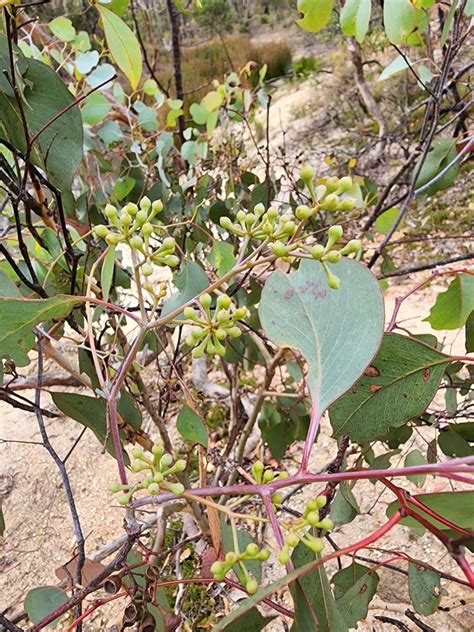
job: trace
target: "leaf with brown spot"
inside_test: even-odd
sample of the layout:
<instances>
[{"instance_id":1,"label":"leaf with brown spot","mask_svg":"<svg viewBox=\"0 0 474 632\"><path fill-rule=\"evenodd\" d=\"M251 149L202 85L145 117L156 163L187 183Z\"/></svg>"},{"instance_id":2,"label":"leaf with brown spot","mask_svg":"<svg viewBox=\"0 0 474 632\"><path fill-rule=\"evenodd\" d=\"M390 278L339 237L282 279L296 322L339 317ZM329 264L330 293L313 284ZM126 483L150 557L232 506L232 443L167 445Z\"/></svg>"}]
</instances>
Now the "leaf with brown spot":
<instances>
[{"instance_id":1,"label":"leaf with brown spot","mask_svg":"<svg viewBox=\"0 0 474 632\"><path fill-rule=\"evenodd\" d=\"M368 366L364 372L364 375L368 377L378 377L380 374L379 370L374 366L370 365L371 366Z\"/></svg>"},{"instance_id":2,"label":"leaf with brown spot","mask_svg":"<svg viewBox=\"0 0 474 632\"><path fill-rule=\"evenodd\" d=\"M329 410L331 424L336 437L347 434L352 441L361 442L370 441L384 437L393 428L401 427L412 419L422 414L431 402L437 390L443 374L450 361L449 357L415 339L397 334L389 333L384 336L380 351L370 365L380 373L377 377L362 376L351 391L334 403Z\"/></svg>"}]
</instances>

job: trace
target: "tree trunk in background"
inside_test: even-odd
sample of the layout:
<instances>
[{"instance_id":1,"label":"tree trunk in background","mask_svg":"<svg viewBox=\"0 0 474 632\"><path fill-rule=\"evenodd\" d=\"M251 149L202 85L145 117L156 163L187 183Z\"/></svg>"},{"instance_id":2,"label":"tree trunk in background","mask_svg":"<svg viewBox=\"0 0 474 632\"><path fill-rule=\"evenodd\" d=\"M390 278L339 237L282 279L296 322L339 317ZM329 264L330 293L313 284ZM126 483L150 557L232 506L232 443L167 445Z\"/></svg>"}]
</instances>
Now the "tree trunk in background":
<instances>
[{"instance_id":1,"label":"tree trunk in background","mask_svg":"<svg viewBox=\"0 0 474 632\"><path fill-rule=\"evenodd\" d=\"M175 88L176 98L183 100L184 96L181 63L180 30L180 14L173 2L173 0L166 0L172 43L173 67L173 72ZM182 116L178 118L178 129L181 142L184 142L184 120Z\"/></svg>"}]
</instances>

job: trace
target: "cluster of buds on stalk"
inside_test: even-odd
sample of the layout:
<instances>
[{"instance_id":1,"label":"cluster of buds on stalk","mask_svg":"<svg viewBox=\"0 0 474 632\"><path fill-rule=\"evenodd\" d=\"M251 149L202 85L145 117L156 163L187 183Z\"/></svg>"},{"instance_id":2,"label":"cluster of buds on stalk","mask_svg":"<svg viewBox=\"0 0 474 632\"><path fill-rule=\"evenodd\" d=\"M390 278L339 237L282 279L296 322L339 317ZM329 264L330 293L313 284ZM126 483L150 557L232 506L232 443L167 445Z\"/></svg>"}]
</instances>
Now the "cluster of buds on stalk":
<instances>
[{"instance_id":1,"label":"cluster of buds on stalk","mask_svg":"<svg viewBox=\"0 0 474 632\"><path fill-rule=\"evenodd\" d=\"M251 575L244 563L246 561L256 561L263 562L268 560L270 556L270 552L264 549L260 549L256 543L249 543L244 552L236 551L231 551L226 554L224 560L219 560L213 563L210 570L213 576L216 581L223 581L234 566L239 565L246 580L244 584L248 594L252 595L256 593L258 589L258 582Z\"/></svg>"},{"instance_id":2,"label":"cluster of buds on stalk","mask_svg":"<svg viewBox=\"0 0 474 632\"><path fill-rule=\"evenodd\" d=\"M192 326L185 343L193 349L192 354L194 358L199 358L205 354L224 356L226 351L223 342L228 338L237 338L243 334L238 322L250 316L247 307L236 307L229 296L222 294L217 297L214 308L212 296L205 292L199 298L197 308L187 307L182 311L185 319L184 324Z\"/></svg>"},{"instance_id":3,"label":"cluster of buds on stalk","mask_svg":"<svg viewBox=\"0 0 474 632\"><path fill-rule=\"evenodd\" d=\"M220 219L220 225L230 233L243 237L247 237L252 240L275 242L280 241L285 242L294 235L296 228L296 224L292 215L288 214L280 214L277 209L271 208L265 210L264 204L258 203L251 212L239 211L236 216L236 222L225 216Z\"/></svg>"},{"instance_id":4,"label":"cluster of buds on stalk","mask_svg":"<svg viewBox=\"0 0 474 632\"><path fill-rule=\"evenodd\" d=\"M360 186L355 182L351 176L345 176L341 178L334 177L318 179L314 185L314 171L308 166L304 166L300 172L300 177L303 181L311 197L312 203L312 207L310 213L307 217L298 217L298 219L307 219L312 215L320 211L333 212L339 211L344 212L352 211L358 204L358 199L360 195Z\"/></svg>"},{"instance_id":5,"label":"cluster of buds on stalk","mask_svg":"<svg viewBox=\"0 0 474 632\"><path fill-rule=\"evenodd\" d=\"M287 564L291 556L291 550L295 548L300 542L317 554L321 553L324 548L324 540L320 537L314 536L311 532L314 528L324 532L330 532L333 528L333 522L328 518L320 519L319 510L325 506L327 502L326 496L320 496L308 501L303 515L298 519L286 525L282 523L288 532L285 538L285 544L279 554L279 560L281 564Z\"/></svg>"},{"instance_id":6,"label":"cluster of buds on stalk","mask_svg":"<svg viewBox=\"0 0 474 632\"><path fill-rule=\"evenodd\" d=\"M117 494L117 502L122 505L128 504L135 493L140 490L146 490L150 495L155 496L160 492L170 492L178 496L184 492L184 487L181 483L172 481L176 474L185 470L187 464L184 459L179 459L175 461L171 455L165 452L164 446L162 440L157 440L152 448L152 455L148 456L139 448L132 449L132 455L136 460L131 466L131 470L135 473L148 472L148 476L140 482L133 485L129 485L113 484L109 486L109 491Z\"/></svg>"},{"instance_id":7,"label":"cluster of buds on stalk","mask_svg":"<svg viewBox=\"0 0 474 632\"><path fill-rule=\"evenodd\" d=\"M163 228L157 223L153 221L163 209L163 203L159 200L152 203L149 198L145 196L137 204L130 202L119 210L111 204L107 204L104 211L110 225L97 225L94 230L97 237L102 238L112 247L122 243L128 244L132 251L141 255L141 259L138 263L141 272L146 278L153 273L153 265L176 267L180 260L175 254L176 243L174 239L166 236L162 238Z\"/></svg>"}]
</instances>

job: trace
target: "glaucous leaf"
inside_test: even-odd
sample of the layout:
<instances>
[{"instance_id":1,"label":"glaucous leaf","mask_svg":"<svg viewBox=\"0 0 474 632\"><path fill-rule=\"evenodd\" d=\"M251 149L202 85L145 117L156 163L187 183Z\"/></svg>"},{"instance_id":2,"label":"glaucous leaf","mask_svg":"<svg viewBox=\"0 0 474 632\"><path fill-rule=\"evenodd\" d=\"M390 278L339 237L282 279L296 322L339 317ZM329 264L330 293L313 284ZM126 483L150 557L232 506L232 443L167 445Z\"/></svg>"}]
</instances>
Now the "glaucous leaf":
<instances>
[{"instance_id":1,"label":"glaucous leaf","mask_svg":"<svg viewBox=\"0 0 474 632\"><path fill-rule=\"evenodd\" d=\"M26 612L31 623L36 624L66 602L68 598L65 592L56 587L46 586L35 588L29 591L25 599L24 606ZM58 625L59 619L57 619L48 625L54 629Z\"/></svg>"}]
</instances>

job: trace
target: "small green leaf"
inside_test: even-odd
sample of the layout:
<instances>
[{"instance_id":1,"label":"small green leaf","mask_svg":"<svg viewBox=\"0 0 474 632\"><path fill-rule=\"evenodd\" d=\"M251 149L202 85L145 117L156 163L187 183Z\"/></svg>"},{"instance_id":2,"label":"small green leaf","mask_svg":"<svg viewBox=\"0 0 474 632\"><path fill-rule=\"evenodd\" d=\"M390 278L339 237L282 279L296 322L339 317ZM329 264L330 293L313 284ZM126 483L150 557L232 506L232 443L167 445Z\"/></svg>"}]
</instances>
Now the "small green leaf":
<instances>
[{"instance_id":1,"label":"small green leaf","mask_svg":"<svg viewBox=\"0 0 474 632\"><path fill-rule=\"evenodd\" d=\"M127 77L131 85L132 89L136 89L140 80L142 72L142 56L139 43L135 35L128 26L117 14L101 5L97 4L95 5L101 17L105 36L111 56L117 65Z\"/></svg>"},{"instance_id":2,"label":"small green leaf","mask_svg":"<svg viewBox=\"0 0 474 632\"><path fill-rule=\"evenodd\" d=\"M101 269L101 280L102 298L104 301L108 301L109 294L114 272L115 262L115 246L112 245L108 247L107 253L103 261Z\"/></svg>"},{"instance_id":3,"label":"small green leaf","mask_svg":"<svg viewBox=\"0 0 474 632\"><path fill-rule=\"evenodd\" d=\"M346 623L349 628L356 628L358 622L366 618L369 605L376 592L379 578L376 572L369 568L354 562L349 566L339 571L332 577L331 581L334 585L334 593L336 600L336 604Z\"/></svg>"},{"instance_id":4,"label":"small green leaf","mask_svg":"<svg viewBox=\"0 0 474 632\"><path fill-rule=\"evenodd\" d=\"M190 261L182 264L179 271L174 278L174 283L179 291L173 294L164 302L161 316L164 317L185 304L207 288L209 284L207 277L203 269L197 263Z\"/></svg>"},{"instance_id":5,"label":"small green leaf","mask_svg":"<svg viewBox=\"0 0 474 632\"><path fill-rule=\"evenodd\" d=\"M79 53L76 57L75 61L75 65L79 73L84 74L88 73L98 64L99 60L99 55L98 51L94 50L92 51L88 51L83 53Z\"/></svg>"},{"instance_id":6,"label":"small green leaf","mask_svg":"<svg viewBox=\"0 0 474 632\"><path fill-rule=\"evenodd\" d=\"M212 112L220 107L223 101L223 96L219 92L215 91L211 91L205 95L205 97L201 100L201 104L208 112Z\"/></svg>"},{"instance_id":7,"label":"small green leaf","mask_svg":"<svg viewBox=\"0 0 474 632\"><path fill-rule=\"evenodd\" d=\"M339 290L330 289L322 266L318 261L302 260L298 271L287 274L277 271L269 277L263 290L259 308L261 322L267 336L277 345L299 349L309 364L308 382L313 404L320 414L349 388L363 372L377 351L383 331L383 303L381 293L376 280L369 270L355 261L344 258L330 269L340 278L341 284Z\"/></svg>"},{"instance_id":8,"label":"small green leaf","mask_svg":"<svg viewBox=\"0 0 474 632\"><path fill-rule=\"evenodd\" d=\"M112 108L112 104L99 92L95 92L83 101L81 110L84 123L91 125L97 124L105 118Z\"/></svg>"},{"instance_id":9,"label":"small green leaf","mask_svg":"<svg viewBox=\"0 0 474 632\"><path fill-rule=\"evenodd\" d=\"M377 219L375 223L375 227L377 231L383 234L388 234L392 227L399 213L399 209L393 208L386 211L380 215Z\"/></svg>"},{"instance_id":10,"label":"small green leaf","mask_svg":"<svg viewBox=\"0 0 474 632\"><path fill-rule=\"evenodd\" d=\"M246 632L259 632L263 629L277 617L275 616L271 616L263 617L256 608L252 608L235 622L225 628L226 632L242 632L243 629Z\"/></svg>"},{"instance_id":11,"label":"small green leaf","mask_svg":"<svg viewBox=\"0 0 474 632\"><path fill-rule=\"evenodd\" d=\"M425 457L419 450L415 449L408 454L405 459L404 463L405 467L410 467L420 465L425 465L427 462ZM409 480L418 487L422 487L426 479L426 475L422 474L418 475L414 474L416 475L407 476L408 480Z\"/></svg>"},{"instance_id":12,"label":"small green leaf","mask_svg":"<svg viewBox=\"0 0 474 632\"><path fill-rule=\"evenodd\" d=\"M326 26L330 21L334 4L334 0L298 0L297 5L297 9L304 17L295 21L305 30L311 32L317 32Z\"/></svg>"},{"instance_id":13,"label":"small green leaf","mask_svg":"<svg viewBox=\"0 0 474 632\"><path fill-rule=\"evenodd\" d=\"M338 608L327 577L324 565L321 565L290 586L295 606L295 618L290 632L307 632L315 630L319 632L346 632L348 628ZM313 552L300 542L292 554L292 560L295 567L297 569L318 558Z\"/></svg>"},{"instance_id":14,"label":"small green leaf","mask_svg":"<svg viewBox=\"0 0 474 632\"><path fill-rule=\"evenodd\" d=\"M61 16L56 18L49 22L48 27L55 36L62 41L69 42L75 39L76 35L76 31L70 19Z\"/></svg>"},{"instance_id":15,"label":"small green leaf","mask_svg":"<svg viewBox=\"0 0 474 632\"><path fill-rule=\"evenodd\" d=\"M225 242L221 242L215 241L212 247L209 255L209 259L211 263L216 269L219 276L223 275L230 271L235 264L236 260L232 244Z\"/></svg>"},{"instance_id":16,"label":"small green leaf","mask_svg":"<svg viewBox=\"0 0 474 632\"><path fill-rule=\"evenodd\" d=\"M341 11L340 20L341 27L345 35L354 36L359 43L363 41L368 30L370 19L372 6L371 5L371 0L346 0L346 1Z\"/></svg>"},{"instance_id":17,"label":"small green leaf","mask_svg":"<svg viewBox=\"0 0 474 632\"><path fill-rule=\"evenodd\" d=\"M410 561L408 571L409 594L414 608L417 613L423 615L428 616L434 613L437 609L441 600L440 587L440 576L436 571L418 565Z\"/></svg>"},{"instance_id":18,"label":"small green leaf","mask_svg":"<svg viewBox=\"0 0 474 632\"><path fill-rule=\"evenodd\" d=\"M331 510L330 517L333 522L340 525L351 523L360 512L360 510L356 499L349 485L345 482L341 482L338 487L334 500L331 506Z\"/></svg>"},{"instance_id":19,"label":"small green leaf","mask_svg":"<svg viewBox=\"0 0 474 632\"><path fill-rule=\"evenodd\" d=\"M386 33L389 41L395 44L404 43L415 27L417 23L417 12L413 4L410 0L385 0L384 5L384 24Z\"/></svg>"},{"instance_id":20,"label":"small green leaf","mask_svg":"<svg viewBox=\"0 0 474 632\"><path fill-rule=\"evenodd\" d=\"M194 103L190 107L190 113L194 121L199 125L205 125L207 122L210 113L204 106Z\"/></svg>"},{"instance_id":21,"label":"small green leaf","mask_svg":"<svg viewBox=\"0 0 474 632\"><path fill-rule=\"evenodd\" d=\"M459 274L453 280L446 291L438 294L436 301L430 311L430 315L424 320L429 322L432 328L436 330L448 330L457 329L465 325L468 318L474 310L474 275L466 274Z\"/></svg>"},{"instance_id":22,"label":"small green leaf","mask_svg":"<svg viewBox=\"0 0 474 632\"><path fill-rule=\"evenodd\" d=\"M208 437L205 425L201 419L193 409L185 405L180 412L177 419L177 430L185 440L193 444L197 443L205 447L208 445Z\"/></svg>"},{"instance_id":23,"label":"small green leaf","mask_svg":"<svg viewBox=\"0 0 474 632\"><path fill-rule=\"evenodd\" d=\"M33 348L35 339L32 328L51 319L64 318L68 315L77 302L75 297L59 295L52 298L35 300L0 297L0 358L8 357L14 361L17 366L25 366L29 363L28 352Z\"/></svg>"},{"instance_id":24,"label":"small green leaf","mask_svg":"<svg viewBox=\"0 0 474 632\"><path fill-rule=\"evenodd\" d=\"M464 436L459 431L463 432L463 426L467 424L453 424L444 429L439 433L438 440L438 444L443 453L447 456L455 458L460 458L474 455L474 446L471 446Z\"/></svg>"},{"instance_id":25,"label":"small green leaf","mask_svg":"<svg viewBox=\"0 0 474 632\"><path fill-rule=\"evenodd\" d=\"M456 141L451 139L436 139L432 145L416 181L416 189L426 185L438 175L456 156ZM443 176L422 192L422 195L432 195L437 192L450 187L454 182L459 172L459 166L457 161Z\"/></svg>"},{"instance_id":26,"label":"small green leaf","mask_svg":"<svg viewBox=\"0 0 474 632\"><path fill-rule=\"evenodd\" d=\"M449 357L413 339L397 334L385 334L380 351L362 377L349 392L333 404L330 410L330 420L336 437L347 433L354 442L370 441L384 436L391 428L400 427L418 415L422 414L433 398L445 369L450 363Z\"/></svg>"},{"instance_id":27,"label":"small green leaf","mask_svg":"<svg viewBox=\"0 0 474 632\"><path fill-rule=\"evenodd\" d=\"M40 623L38 622L68 601L67 593L55 587L44 586L35 588L28 592L24 603L24 607L28 615L29 620L34 624ZM48 625L54 628L58 625L59 618Z\"/></svg>"}]
</instances>

